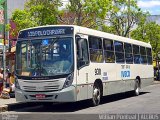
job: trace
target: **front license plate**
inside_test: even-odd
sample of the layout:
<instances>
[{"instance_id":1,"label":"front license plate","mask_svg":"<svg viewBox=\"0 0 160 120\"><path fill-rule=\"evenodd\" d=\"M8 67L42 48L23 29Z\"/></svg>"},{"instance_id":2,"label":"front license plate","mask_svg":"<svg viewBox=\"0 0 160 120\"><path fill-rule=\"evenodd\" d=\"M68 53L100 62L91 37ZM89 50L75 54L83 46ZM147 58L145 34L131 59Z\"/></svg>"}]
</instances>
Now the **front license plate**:
<instances>
[{"instance_id":1,"label":"front license plate","mask_svg":"<svg viewBox=\"0 0 160 120\"><path fill-rule=\"evenodd\" d=\"M36 95L36 99L43 99L47 96L44 94L36 94L35 97Z\"/></svg>"}]
</instances>

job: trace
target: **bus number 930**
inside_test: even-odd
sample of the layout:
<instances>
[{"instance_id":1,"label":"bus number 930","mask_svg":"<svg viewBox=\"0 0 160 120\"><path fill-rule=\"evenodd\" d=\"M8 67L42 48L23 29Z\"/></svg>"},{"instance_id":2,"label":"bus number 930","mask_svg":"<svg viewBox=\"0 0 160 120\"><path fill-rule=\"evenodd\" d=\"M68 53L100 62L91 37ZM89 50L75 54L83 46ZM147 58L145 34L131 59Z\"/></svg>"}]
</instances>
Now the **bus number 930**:
<instances>
[{"instance_id":1,"label":"bus number 930","mask_svg":"<svg viewBox=\"0 0 160 120\"><path fill-rule=\"evenodd\" d=\"M95 75L101 75L101 69L100 68L96 68L95 71Z\"/></svg>"}]
</instances>

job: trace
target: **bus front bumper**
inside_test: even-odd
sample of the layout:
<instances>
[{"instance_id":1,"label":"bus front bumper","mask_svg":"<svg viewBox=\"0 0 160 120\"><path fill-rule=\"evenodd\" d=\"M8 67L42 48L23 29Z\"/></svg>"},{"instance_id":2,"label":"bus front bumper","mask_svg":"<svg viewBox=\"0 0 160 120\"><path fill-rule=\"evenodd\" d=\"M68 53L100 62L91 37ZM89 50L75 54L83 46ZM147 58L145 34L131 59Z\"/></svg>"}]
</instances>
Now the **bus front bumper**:
<instances>
[{"instance_id":1,"label":"bus front bumper","mask_svg":"<svg viewBox=\"0 0 160 120\"><path fill-rule=\"evenodd\" d=\"M15 90L15 95L17 103L18 102L75 102L77 97L76 96L76 90L75 86L72 86L65 88L59 91L53 92L26 92L22 90L18 89Z\"/></svg>"}]
</instances>

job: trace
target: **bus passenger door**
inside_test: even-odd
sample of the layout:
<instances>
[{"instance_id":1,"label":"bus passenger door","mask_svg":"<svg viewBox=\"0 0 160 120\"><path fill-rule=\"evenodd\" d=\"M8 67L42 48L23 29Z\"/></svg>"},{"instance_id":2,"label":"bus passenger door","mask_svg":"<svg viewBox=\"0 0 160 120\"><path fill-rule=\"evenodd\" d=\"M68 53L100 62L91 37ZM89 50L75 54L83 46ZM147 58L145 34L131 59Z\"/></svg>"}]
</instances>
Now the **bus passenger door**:
<instances>
[{"instance_id":1,"label":"bus passenger door","mask_svg":"<svg viewBox=\"0 0 160 120\"><path fill-rule=\"evenodd\" d=\"M88 48L88 44L87 39L83 38L78 38L76 39L77 45L77 92L78 90L77 96L77 100L83 100L88 98L88 87L87 83L88 77L88 72L89 68L88 70L89 66L88 68L89 61Z\"/></svg>"}]
</instances>

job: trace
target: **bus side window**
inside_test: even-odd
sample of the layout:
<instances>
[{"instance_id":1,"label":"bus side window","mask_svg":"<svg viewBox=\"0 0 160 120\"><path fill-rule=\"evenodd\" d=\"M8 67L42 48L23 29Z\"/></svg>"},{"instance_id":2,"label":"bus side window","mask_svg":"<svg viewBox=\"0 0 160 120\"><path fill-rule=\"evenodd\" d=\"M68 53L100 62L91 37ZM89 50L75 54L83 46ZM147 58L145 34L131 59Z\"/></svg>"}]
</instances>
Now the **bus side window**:
<instances>
[{"instance_id":1,"label":"bus side window","mask_svg":"<svg viewBox=\"0 0 160 120\"><path fill-rule=\"evenodd\" d=\"M114 41L115 52L116 58L116 62L119 63L124 63L125 62L124 59L124 52L123 43L118 41Z\"/></svg>"},{"instance_id":2,"label":"bus side window","mask_svg":"<svg viewBox=\"0 0 160 120\"><path fill-rule=\"evenodd\" d=\"M104 49L104 53L105 61L107 63L114 63L115 62L115 58L114 49L113 40L104 39L103 42L104 47L103 45Z\"/></svg>"},{"instance_id":3,"label":"bus side window","mask_svg":"<svg viewBox=\"0 0 160 120\"><path fill-rule=\"evenodd\" d=\"M77 39L77 65L78 69L82 67L83 66L87 65L89 62L88 48L88 44L86 39L78 38Z\"/></svg>"},{"instance_id":4,"label":"bus side window","mask_svg":"<svg viewBox=\"0 0 160 120\"><path fill-rule=\"evenodd\" d=\"M136 64L140 64L141 62L140 57L140 53L139 46L137 45L133 45L133 49L134 63Z\"/></svg>"},{"instance_id":5,"label":"bus side window","mask_svg":"<svg viewBox=\"0 0 160 120\"><path fill-rule=\"evenodd\" d=\"M132 45L128 43L124 43L125 55L125 60L127 64L132 64L133 62L133 58Z\"/></svg>"},{"instance_id":6,"label":"bus side window","mask_svg":"<svg viewBox=\"0 0 160 120\"><path fill-rule=\"evenodd\" d=\"M151 48L146 48L147 52L147 63L150 65L152 65L152 55Z\"/></svg>"},{"instance_id":7,"label":"bus side window","mask_svg":"<svg viewBox=\"0 0 160 120\"><path fill-rule=\"evenodd\" d=\"M146 49L145 47L140 46L140 50L141 58L141 63L143 64L147 64L147 60Z\"/></svg>"},{"instance_id":8,"label":"bus side window","mask_svg":"<svg viewBox=\"0 0 160 120\"><path fill-rule=\"evenodd\" d=\"M93 62L102 63L103 61L103 53L102 46L102 42L101 38L90 36L89 37L89 44L90 56L90 60Z\"/></svg>"}]
</instances>

